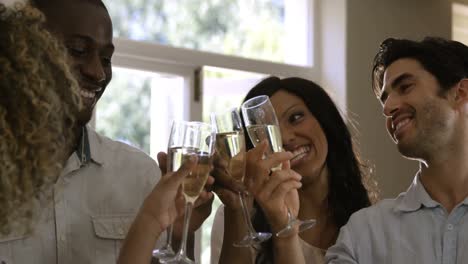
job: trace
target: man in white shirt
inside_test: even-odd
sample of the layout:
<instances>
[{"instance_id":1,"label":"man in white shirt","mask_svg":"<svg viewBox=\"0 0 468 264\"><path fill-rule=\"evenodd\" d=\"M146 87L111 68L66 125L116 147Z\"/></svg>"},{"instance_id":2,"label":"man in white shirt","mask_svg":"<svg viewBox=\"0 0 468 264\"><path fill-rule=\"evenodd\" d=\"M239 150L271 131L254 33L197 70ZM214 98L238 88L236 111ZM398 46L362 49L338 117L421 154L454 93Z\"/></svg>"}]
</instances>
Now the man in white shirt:
<instances>
[{"instance_id":1,"label":"man in white shirt","mask_svg":"<svg viewBox=\"0 0 468 264\"><path fill-rule=\"evenodd\" d=\"M0 263L34 263L38 264L61 263L115 263L123 240L133 219L146 196L160 177L160 171L155 161L142 152L125 144L111 140L98 134L86 125L91 118L94 107L112 78L111 58L114 51L111 19L103 3L99 0L35 0L35 5L45 13L47 28L64 43L70 56L70 64L79 82L84 108L78 115L78 123L76 132L80 137L66 164L65 168L54 187L51 203L47 204L41 213L41 217L33 227L33 232L28 234L11 234L6 237L0 237ZM192 216L190 241L193 243L193 233L211 212L211 200L198 207ZM175 235L180 236L181 230L175 230ZM175 241L181 238L176 236ZM193 249L193 244L189 248Z\"/></svg>"},{"instance_id":2,"label":"man in white shirt","mask_svg":"<svg viewBox=\"0 0 468 264\"><path fill-rule=\"evenodd\" d=\"M373 74L373 88L383 107L388 132L403 156L420 161L420 169L408 190L395 199L382 201L375 205L357 212L341 230L336 244L327 251L327 263L426 263L447 263L460 264L468 262L468 91L468 47L458 42L435 38L427 38L420 42L395 39L387 39L382 43L374 61Z\"/></svg>"}]
</instances>

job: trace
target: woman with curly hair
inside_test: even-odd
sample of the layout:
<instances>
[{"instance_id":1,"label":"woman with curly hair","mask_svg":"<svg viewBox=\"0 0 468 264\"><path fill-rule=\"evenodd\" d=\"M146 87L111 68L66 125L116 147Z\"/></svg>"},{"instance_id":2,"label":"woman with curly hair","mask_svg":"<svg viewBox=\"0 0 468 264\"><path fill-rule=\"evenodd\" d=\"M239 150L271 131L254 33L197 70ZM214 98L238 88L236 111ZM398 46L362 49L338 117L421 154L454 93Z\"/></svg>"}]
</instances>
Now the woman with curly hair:
<instances>
[{"instance_id":1,"label":"woman with curly hair","mask_svg":"<svg viewBox=\"0 0 468 264\"><path fill-rule=\"evenodd\" d=\"M71 151L71 143L75 137L73 130L74 118L81 104L77 84L67 66L64 48L43 28L44 17L41 12L27 4L16 3L12 6L6 6L3 1L0 5L0 169L0 235L16 232L23 233L27 231L41 201L47 200L46 190L54 183Z\"/></svg>"},{"instance_id":2,"label":"woman with curly hair","mask_svg":"<svg viewBox=\"0 0 468 264\"><path fill-rule=\"evenodd\" d=\"M244 101L260 95L269 96L278 118L281 133L284 152L273 154L266 159L262 159L265 146L260 144L254 149L251 141L246 139L248 149L246 177L253 180L248 190L255 197L253 223L256 231L276 233L286 226L288 208L301 219L316 219L316 226L299 234L292 234L288 237L278 237L273 235L272 239L258 245L256 252L252 254L250 249L234 248L232 244L240 240L246 232L241 210L232 198L234 185L227 183L230 189L221 186L215 191L225 204L224 213L224 237L219 263L244 263L254 259L255 263L287 263L300 263L303 257L309 263L324 263L324 255L326 250L335 243L339 230L348 220L351 215L362 208L370 206L377 198L376 184L369 176L365 167L361 162L355 149L349 128L335 104L323 88L311 81L300 78L288 78L282 79L273 76L263 80L250 90ZM270 173L279 162L286 162L281 170ZM223 179L214 174L218 183Z\"/></svg>"}]
</instances>

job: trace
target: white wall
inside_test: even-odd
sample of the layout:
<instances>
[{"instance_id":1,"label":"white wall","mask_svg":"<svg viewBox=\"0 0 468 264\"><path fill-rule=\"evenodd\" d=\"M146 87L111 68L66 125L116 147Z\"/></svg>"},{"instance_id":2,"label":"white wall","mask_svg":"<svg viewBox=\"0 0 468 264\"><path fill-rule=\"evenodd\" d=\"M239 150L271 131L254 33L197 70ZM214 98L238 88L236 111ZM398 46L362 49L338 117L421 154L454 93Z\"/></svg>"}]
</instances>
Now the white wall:
<instances>
[{"instance_id":1,"label":"white wall","mask_svg":"<svg viewBox=\"0 0 468 264\"><path fill-rule=\"evenodd\" d=\"M374 167L374 174L382 191L382 197L393 197L406 190L418 168L417 162L402 158L385 130L381 107L372 92L370 76L373 58L381 41L388 37L420 39L427 35L451 38L451 7L452 1L448 0L318 0L318 13L316 30L320 40L318 61L321 71L320 84L325 87L334 94L334 98L348 117L354 119L358 131L356 135L363 158ZM453 2L468 4L468 0L453 0Z\"/></svg>"},{"instance_id":2,"label":"white wall","mask_svg":"<svg viewBox=\"0 0 468 264\"><path fill-rule=\"evenodd\" d=\"M447 38L451 38L451 2L446 0L347 0L346 7L346 101L350 116L356 116L358 124L360 148L364 158L369 160L375 167L376 176L384 197L392 197L405 190L409 186L417 168L417 162L403 159L397 151L395 146L388 136L384 127L384 119L382 115L382 109L372 92L370 78L372 61L380 42L388 37L397 37L415 39L420 39L426 35L439 36Z\"/></svg>"}]
</instances>

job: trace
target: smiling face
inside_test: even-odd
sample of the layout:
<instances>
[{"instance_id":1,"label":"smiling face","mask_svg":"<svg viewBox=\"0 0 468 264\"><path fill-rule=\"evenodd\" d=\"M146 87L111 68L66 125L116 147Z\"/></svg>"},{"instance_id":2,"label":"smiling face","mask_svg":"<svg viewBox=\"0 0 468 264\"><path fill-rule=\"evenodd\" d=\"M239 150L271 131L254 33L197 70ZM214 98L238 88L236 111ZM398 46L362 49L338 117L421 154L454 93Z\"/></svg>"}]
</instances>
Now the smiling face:
<instances>
[{"instance_id":1,"label":"smiling face","mask_svg":"<svg viewBox=\"0 0 468 264\"><path fill-rule=\"evenodd\" d=\"M80 92L83 102L84 107L78 116L78 121L82 126L90 120L96 103L102 95L105 89L112 77L111 58L114 51L114 47L112 41L112 24L108 13L106 9L98 4L90 1L66 0L61 1L52 1L41 9L46 15L48 28L64 43L68 51L72 69L77 79L80 86Z\"/></svg>"},{"instance_id":2,"label":"smiling face","mask_svg":"<svg viewBox=\"0 0 468 264\"><path fill-rule=\"evenodd\" d=\"M441 89L437 79L422 67L418 61L408 58L403 58L395 61L385 70L381 101L386 119L386 127L391 137L397 145L400 152L406 157L426 160L444 147L449 145L451 137L453 138L454 117L452 109L448 100L440 95Z\"/></svg>"},{"instance_id":3,"label":"smiling face","mask_svg":"<svg viewBox=\"0 0 468 264\"><path fill-rule=\"evenodd\" d=\"M328 144L323 130L302 99L293 94L287 92L283 90L279 90L270 97L270 99L277 115L280 127L284 149L293 153L294 157L291 161L291 168L303 176L303 181L310 181L319 175L326 162L326 158L328 153Z\"/></svg>"}]
</instances>

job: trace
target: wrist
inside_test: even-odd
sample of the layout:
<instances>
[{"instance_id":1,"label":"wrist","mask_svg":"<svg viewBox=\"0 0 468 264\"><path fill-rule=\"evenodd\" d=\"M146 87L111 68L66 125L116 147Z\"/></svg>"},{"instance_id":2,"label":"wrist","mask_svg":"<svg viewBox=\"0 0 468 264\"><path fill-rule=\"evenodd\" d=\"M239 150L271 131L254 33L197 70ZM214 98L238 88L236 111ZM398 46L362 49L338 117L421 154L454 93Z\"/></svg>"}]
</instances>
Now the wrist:
<instances>
[{"instance_id":1,"label":"wrist","mask_svg":"<svg viewBox=\"0 0 468 264\"><path fill-rule=\"evenodd\" d=\"M165 229L161 224L160 222L155 219L152 215L149 215L143 212L140 212L134 222L134 225L140 229L145 230L151 234L156 237L160 237L159 236Z\"/></svg>"},{"instance_id":2,"label":"wrist","mask_svg":"<svg viewBox=\"0 0 468 264\"><path fill-rule=\"evenodd\" d=\"M287 237L291 237L298 234L299 232L299 225L294 223L294 220L288 215L289 216L279 217L273 217L269 218L267 217L269 220L272 231L276 234L281 231L287 229L291 229L285 233L288 233L286 234L282 233L282 237L287 238Z\"/></svg>"}]
</instances>

